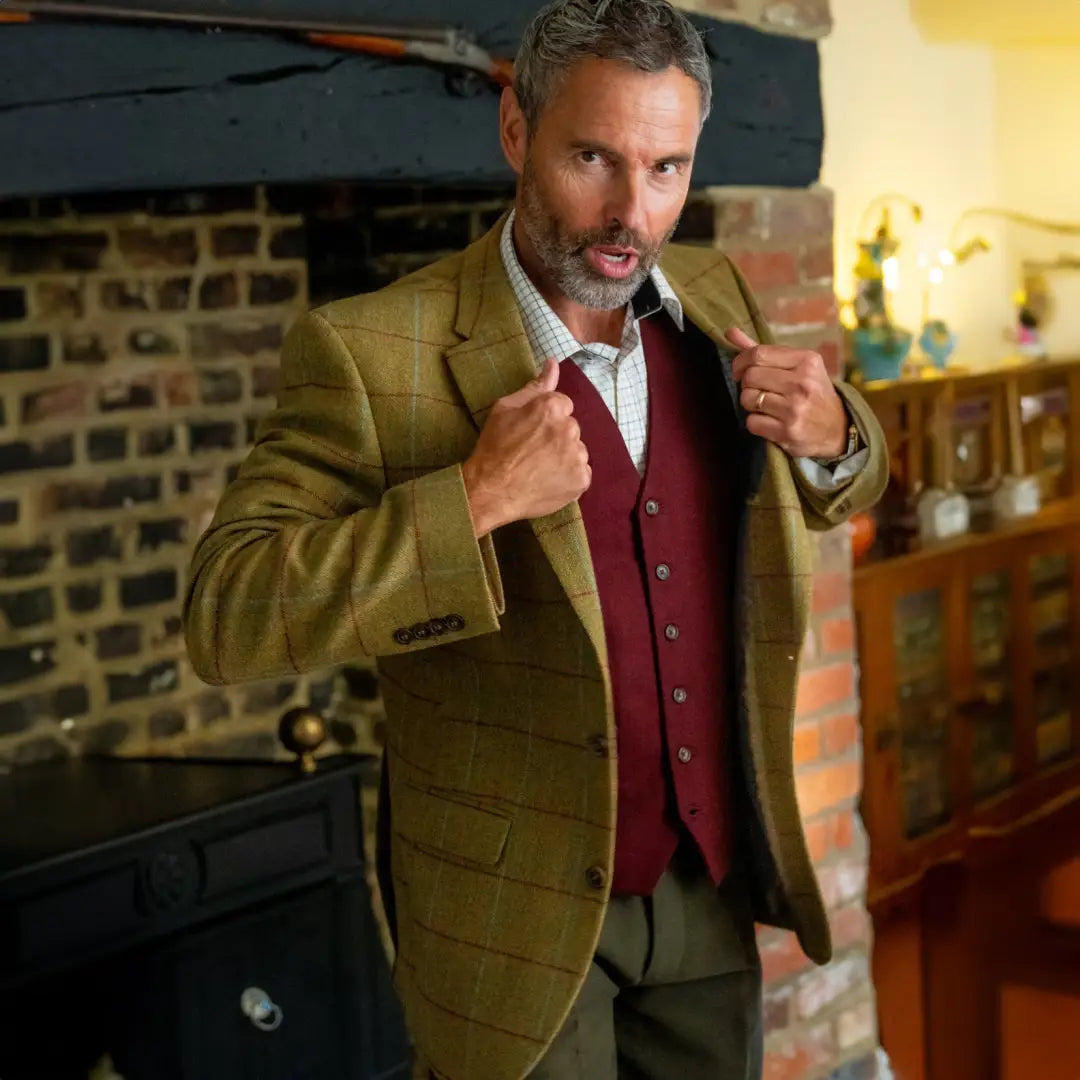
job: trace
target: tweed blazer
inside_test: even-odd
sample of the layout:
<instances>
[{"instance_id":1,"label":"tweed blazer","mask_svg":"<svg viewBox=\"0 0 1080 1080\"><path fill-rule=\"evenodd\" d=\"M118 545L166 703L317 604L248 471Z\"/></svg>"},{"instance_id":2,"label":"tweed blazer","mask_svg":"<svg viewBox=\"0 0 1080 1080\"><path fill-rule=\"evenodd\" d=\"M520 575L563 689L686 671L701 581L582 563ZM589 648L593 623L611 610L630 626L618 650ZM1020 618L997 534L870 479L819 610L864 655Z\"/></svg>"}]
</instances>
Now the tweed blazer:
<instances>
[{"instance_id":1,"label":"tweed blazer","mask_svg":"<svg viewBox=\"0 0 1080 1080\"><path fill-rule=\"evenodd\" d=\"M501 222L477 244L379 292L336 302L304 316L285 340L278 402L195 552L185 607L187 643L196 672L210 684L267 678L375 659L386 709L397 948L394 978L419 1053L433 1075L451 1080L519 1080L530 1071L565 1020L590 966L609 896L616 814L617 740L601 610L584 526L577 503L543 518L511 524L476 541L461 471L492 404L537 374L499 249ZM840 386L871 447L870 461L858 477L836 492L816 491L778 447L746 435L754 449L735 591L738 685L737 747L746 793L737 828L751 854L758 920L794 929L811 959L824 963L830 955L828 924L802 831L793 777L792 733L799 659L808 620L812 559L807 530L828 528L877 500L886 480L886 456L879 426L857 393ZM732 325L768 341L768 329L744 282L724 254L708 248L670 246L662 266L689 319L714 339L732 394L731 353L721 336Z\"/></svg>"}]
</instances>

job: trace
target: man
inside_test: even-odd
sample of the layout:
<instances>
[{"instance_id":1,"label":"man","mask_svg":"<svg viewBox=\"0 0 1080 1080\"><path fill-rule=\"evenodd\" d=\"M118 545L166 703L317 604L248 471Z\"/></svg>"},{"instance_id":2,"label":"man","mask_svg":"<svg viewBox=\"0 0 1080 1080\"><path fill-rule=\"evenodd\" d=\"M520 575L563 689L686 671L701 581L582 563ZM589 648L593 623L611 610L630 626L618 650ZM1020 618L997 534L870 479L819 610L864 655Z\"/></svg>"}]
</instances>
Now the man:
<instances>
[{"instance_id":1,"label":"man","mask_svg":"<svg viewBox=\"0 0 1080 1080\"><path fill-rule=\"evenodd\" d=\"M735 268L716 250L667 247L688 193L694 151L711 99L708 60L695 29L664 0L556 0L528 29L499 117L503 149L519 180L515 212L471 248L377 293L332 304L302 319L285 344L279 403L196 552L186 615L192 663L210 683L269 677L376 657L386 705L389 857L397 949L395 980L424 1069L443 1080L586 1080L757 1077L761 1067L760 980L753 919L793 928L814 961L829 959L829 930L800 828L793 781L791 737L798 663L807 620L811 565L807 528L829 528L877 499L886 478L881 432L857 394L830 381L820 355L771 345L759 310Z\"/></svg>"}]
</instances>

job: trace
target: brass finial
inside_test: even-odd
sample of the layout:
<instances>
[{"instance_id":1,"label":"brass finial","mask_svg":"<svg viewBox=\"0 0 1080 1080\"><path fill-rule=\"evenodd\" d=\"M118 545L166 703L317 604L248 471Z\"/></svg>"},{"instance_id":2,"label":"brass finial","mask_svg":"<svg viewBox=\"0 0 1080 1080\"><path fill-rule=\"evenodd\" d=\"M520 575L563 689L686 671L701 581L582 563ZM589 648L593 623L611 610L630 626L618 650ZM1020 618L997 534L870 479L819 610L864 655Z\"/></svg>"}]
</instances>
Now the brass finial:
<instances>
[{"instance_id":1,"label":"brass finial","mask_svg":"<svg viewBox=\"0 0 1080 1080\"><path fill-rule=\"evenodd\" d=\"M299 707L290 710L283 715L279 725L279 738L286 749L298 756L302 772L313 773L316 769L314 754L326 739L326 725L320 714L307 707Z\"/></svg>"}]
</instances>

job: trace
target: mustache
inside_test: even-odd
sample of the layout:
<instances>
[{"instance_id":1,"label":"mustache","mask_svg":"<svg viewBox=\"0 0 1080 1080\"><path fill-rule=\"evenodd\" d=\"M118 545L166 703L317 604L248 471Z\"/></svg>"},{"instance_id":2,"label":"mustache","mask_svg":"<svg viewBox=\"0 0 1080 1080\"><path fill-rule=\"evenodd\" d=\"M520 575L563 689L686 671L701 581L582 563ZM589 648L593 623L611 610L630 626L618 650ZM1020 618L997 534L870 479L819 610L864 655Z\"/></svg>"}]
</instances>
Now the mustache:
<instances>
[{"instance_id":1,"label":"mustache","mask_svg":"<svg viewBox=\"0 0 1080 1080\"><path fill-rule=\"evenodd\" d=\"M633 249L640 254L647 254L658 250L658 246L632 230L619 226L611 226L606 228L589 230L576 235L575 254L580 255L588 248L596 246L607 246Z\"/></svg>"}]
</instances>

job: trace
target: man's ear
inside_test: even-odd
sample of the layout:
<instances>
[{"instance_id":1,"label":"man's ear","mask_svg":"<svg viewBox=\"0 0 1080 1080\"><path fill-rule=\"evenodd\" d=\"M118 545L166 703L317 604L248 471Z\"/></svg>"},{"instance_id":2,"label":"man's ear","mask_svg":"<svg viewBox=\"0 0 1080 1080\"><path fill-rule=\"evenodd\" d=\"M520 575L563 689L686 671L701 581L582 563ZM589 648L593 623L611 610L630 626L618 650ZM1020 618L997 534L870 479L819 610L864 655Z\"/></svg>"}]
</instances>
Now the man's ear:
<instances>
[{"instance_id":1,"label":"man's ear","mask_svg":"<svg viewBox=\"0 0 1080 1080\"><path fill-rule=\"evenodd\" d=\"M501 146L506 160L515 173L520 176L523 171L527 153L528 133L526 121L513 88L508 87L503 90L500 103L500 116L499 129Z\"/></svg>"}]
</instances>

